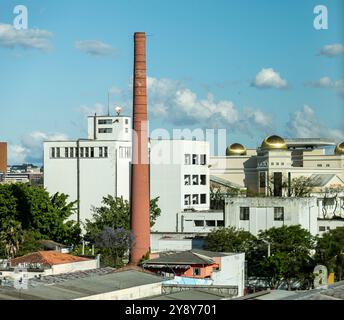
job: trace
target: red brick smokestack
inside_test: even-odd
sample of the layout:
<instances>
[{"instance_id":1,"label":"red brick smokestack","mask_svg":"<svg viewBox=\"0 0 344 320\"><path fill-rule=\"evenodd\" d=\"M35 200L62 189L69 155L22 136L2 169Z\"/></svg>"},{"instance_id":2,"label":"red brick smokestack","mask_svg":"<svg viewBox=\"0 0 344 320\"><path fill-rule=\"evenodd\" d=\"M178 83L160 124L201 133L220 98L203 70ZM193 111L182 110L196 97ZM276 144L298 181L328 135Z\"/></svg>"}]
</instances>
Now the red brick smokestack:
<instances>
[{"instance_id":1,"label":"red brick smokestack","mask_svg":"<svg viewBox=\"0 0 344 320\"><path fill-rule=\"evenodd\" d=\"M135 43L134 78L133 91L133 155L131 193L131 227L134 237L134 244L132 248L130 260L131 264L136 264L149 252L150 246L150 207L149 184L148 146L147 127L147 90L146 85L147 81L146 76L146 34L141 32L134 35Z\"/></svg>"}]
</instances>

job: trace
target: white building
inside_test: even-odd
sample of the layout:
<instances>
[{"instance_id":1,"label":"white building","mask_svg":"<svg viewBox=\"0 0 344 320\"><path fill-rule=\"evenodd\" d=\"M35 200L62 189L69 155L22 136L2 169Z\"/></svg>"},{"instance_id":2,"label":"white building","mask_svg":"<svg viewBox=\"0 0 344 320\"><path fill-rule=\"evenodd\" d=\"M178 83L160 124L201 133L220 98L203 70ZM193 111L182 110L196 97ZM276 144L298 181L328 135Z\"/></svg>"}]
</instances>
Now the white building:
<instances>
[{"instance_id":1,"label":"white building","mask_svg":"<svg viewBox=\"0 0 344 320\"><path fill-rule=\"evenodd\" d=\"M132 144L131 141L131 118L119 116L95 116L88 118L88 139L80 139L76 141L50 141L44 142L44 185L48 192L52 194L57 192L69 195L69 201L74 201L79 200L78 213L76 217L71 217L75 220L79 219L83 221L92 217L92 207L100 207L103 197L109 195L121 197L129 201L130 197L130 175L131 153Z\"/></svg>"},{"instance_id":2,"label":"white building","mask_svg":"<svg viewBox=\"0 0 344 320\"><path fill-rule=\"evenodd\" d=\"M209 143L204 141L172 140L151 140L150 143L150 188L151 199L159 197L159 206L162 212L153 228L153 231L166 232L177 232L183 229L183 221L182 216L188 212L193 211L206 213L210 208L209 189L210 178L209 173Z\"/></svg>"}]
</instances>

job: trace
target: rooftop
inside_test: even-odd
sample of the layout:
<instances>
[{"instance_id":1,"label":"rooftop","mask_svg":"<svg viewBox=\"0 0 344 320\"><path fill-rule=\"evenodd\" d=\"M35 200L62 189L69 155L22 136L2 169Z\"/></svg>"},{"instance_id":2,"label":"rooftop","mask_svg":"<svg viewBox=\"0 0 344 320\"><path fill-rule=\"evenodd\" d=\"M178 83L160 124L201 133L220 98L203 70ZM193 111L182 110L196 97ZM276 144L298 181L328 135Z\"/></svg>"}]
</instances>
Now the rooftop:
<instances>
[{"instance_id":1,"label":"rooftop","mask_svg":"<svg viewBox=\"0 0 344 320\"><path fill-rule=\"evenodd\" d=\"M291 139L285 139L285 141L288 147L317 147L334 146L336 145L335 141L331 139L321 138L295 138Z\"/></svg>"},{"instance_id":2,"label":"rooftop","mask_svg":"<svg viewBox=\"0 0 344 320\"><path fill-rule=\"evenodd\" d=\"M54 265L57 265L69 263L85 261L89 261L90 259L82 257L75 256L68 254L62 253L55 251L38 251L40 252L31 253L27 255L21 257L15 258L11 260L11 265L16 266L20 264L42 264L43 266L50 267Z\"/></svg>"},{"instance_id":3,"label":"rooftop","mask_svg":"<svg viewBox=\"0 0 344 320\"><path fill-rule=\"evenodd\" d=\"M95 295L112 292L125 289L150 284L158 283L162 282L162 278L147 272L141 271L137 268L129 268L118 270L111 268L104 268L78 272L44 277L40 279L29 280L29 290L18 291L12 288L8 288L0 289L0 299L47 300L71 300L85 298Z\"/></svg>"}]
</instances>

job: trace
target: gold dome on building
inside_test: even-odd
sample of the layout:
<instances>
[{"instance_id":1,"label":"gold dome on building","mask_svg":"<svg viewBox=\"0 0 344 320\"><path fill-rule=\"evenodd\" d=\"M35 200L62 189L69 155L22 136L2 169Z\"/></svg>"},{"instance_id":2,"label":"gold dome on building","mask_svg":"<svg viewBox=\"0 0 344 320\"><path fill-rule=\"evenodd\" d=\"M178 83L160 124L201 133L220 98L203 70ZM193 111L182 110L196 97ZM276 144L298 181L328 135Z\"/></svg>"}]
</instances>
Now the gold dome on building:
<instances>
[{"instance_id":1,"label":"gold dome on building","mask_svg":"<svg viewBox=\"0 0 344 320\"><path fill-rule=\"evenodd\" d=\"M280 149L285 150L287 149L287 145L284 139L276 135L272 135L264 139L263 143L262 141L261 149L267 150L276 149Z\"/></svg>"},{"instance_id":2,"label":"gold dome on building","mask_svg":"<svg viewBox=\"0 0 344 320\"><path fill-rule=\"evenodd\" d=\"M226 151L226 155L229 156L237 156L246 155L247 153L246 149L243 145L238 143L235 143L227 147Z\"/></svg>"},{"instance_id":3,"label":"gold dome on building","mask_svg":"<svg viewBox=\"0 0 344 320\"><path fill-rule=\"evenodd\" d=\"M335 154L338 155L344 155L344 142L343 142L339 144L338 144L335 149Z\"/></svg>"}]
</instances>

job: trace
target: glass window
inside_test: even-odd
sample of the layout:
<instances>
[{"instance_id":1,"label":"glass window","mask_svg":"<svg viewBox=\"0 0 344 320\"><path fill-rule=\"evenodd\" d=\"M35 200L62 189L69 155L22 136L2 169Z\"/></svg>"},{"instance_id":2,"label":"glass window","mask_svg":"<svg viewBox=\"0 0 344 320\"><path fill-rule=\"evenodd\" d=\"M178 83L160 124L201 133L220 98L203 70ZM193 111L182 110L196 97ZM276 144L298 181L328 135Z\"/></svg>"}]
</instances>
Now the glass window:
<instances>
[{"instance_id":1,"label":"glass window","mask_svg":"<svg viewBox=\"0 0 344 320\"><path fill-rule=\"evenodd\" d=\"M89 158L89 147L86 147L85 150L85 157L88 158Z\"/></svg>"},{"instance_id":2,"label":"glass window","mask_svg":"<svg viewBox=\"0 0 344 320\"><path fill-rule=\"evenodd\" d=\"M94 147L91 147L90 150L90 154L91 158L94 158Z\"/></svg>"},{"instance_id":3,"label":"glass window","mask_svg":"<svg viewBox=\"0 0 344 320\"><path fill-rule=\"evenodd\" d=\"M200 276L201 274L201 269L199 268L193 268L193 276Z\"/></svg>"},{"instance_id":4,"label":"glass window","mask_svg":"<svg viewBox=\"0 0 344 320\"><path fill-rule=\"evenodd\" d=\"M98 119L98 124L101 125L107 125L112 124L112 119L100 119L99 121Z\"/></svg>"},{"instance_id":5,"label":"glass window","mask_svg":"<svg viewBox=\"0 0 344 320\"><path fill-rule=\"evenodd\" d=\"M61 157L60 149L58 146L56 149L56 157L59 158Z\"/></svg>"},{"instance_id":6,"label":"glass window","mask_svg":"<svg viewBox=\"0 0 344 320\"><path fill-rule=\"evenodd\" d=\"M129 129L127 128L125 128L125 133L129 133Z\"/></svg>"},{"instance_id":7,"label":"glass window","mask_svg":"<svg viewBox=\"0 0 344 320\"><path fill-rule=\"evenodd\" d=\"M129 120L127 119L125 119L125 124L128 125L129 124Z\"/></svg>"},{"instance_id":8,"label":"glass window","mask_svg":"<svg viewBox=\"0 0 344 320\"><path fill-rule=\"evenodd\" d=\"M104 147L104 157L107 158L108 158L108 147Z\"/></svg>"},{"instance_id":9,"label":"glass window","mask_svg":"<svg viewBox=\"0 0 344 320\"><path fill-rule=\"evenodd\" d=\"M54 147L52 148L51 149L51 157L54 158L56 157L56 151Z\"/></svg>"},{"instance_id":10,"label":"glass window","mask_svg":"<svg viewBox=\"0 0 344 320\"><path fill-rule=\"evenodd\" d=\"M250 212L249 207L240 207L240 220L245 221L249 220L250 218Z\"/></svg>"},{"instance_id":11,"label":"glass window","mask_svg":"<svg viewBox=\"0 0 344 320\"><path fill-rule=\"evenodd\" d=\"M199 195L197 194L195 195L193 195L192 198L192 204L195 205L199 204Z\"/></svg>"},{"instance_id":12,"label":"glass window","mask_svg":"<svg viewBox=\"0 0 344 320\"><path fill-rule=\"evenodd\" d=\"M204 225L204 221L202 220L194 220L194 226L197 227L203 227Z\"/></svg>"},{"instance_id":13,"label":"glass window","mask_svg":"<svg viewBox=\"0 0 344 320\"><path fill-rule=\"evenodd\" d=\"M217 220L217 226L220 227L224 227L224 221L222 220Z\"/></svg>"},{"instance_id":14,"label":"glass window","mask_svg":"<svg viewBox=\"0 0 344 320\"><path fill-rule=\"evenodd\" d=\"M326 231L326 227L324 226L319 226L319 231L322 232Z\"/></svg>"},{"instance_id":15,"label":"glass window","mask_svg":"<svg viewBox=\"0 0 344 320\"><path fill-rule=\"evenodd\" d=\"M197 175L193 175L192 177L192 181L193 185L199 185L199 176Z\"/></svg>"},{"instance_id":16,"label":"glass window","mask_svg":"<svg viewBox=\"0 0 344 320\"><path fill-rule=\"evenodd\" d=\"M184 181L185 185L191 185L191 176L189 175L184 175Z\"/></svg>"},{"instance_id":17,"label":"glass window","mask_svg":"<svg viewBox=\"0 0 344 320\"><path fill-rule=\"evenodd\" d=\"M206 175L201 175L200 178L200 184L202 185L206 185L207 183Z\"/></svg>"},{"instance_id":18,"label":"glass window","mask_svg":"<svg viewBox=\"0 0 344 320\"><path fill-rule=\"evenodd\" d=\"M112 133L113 131L113 129L111 128L99 128L98 131L100 133Z\"/></svg>"},{"instance_id":19,"label":"glass window","mask_svg":"<svg viewBox=\"0 0 344 320\"><path fill-rule=\"evenodd\" d=\"M201 202L200 200L201 204L206 204L207 201L206 200L207 197L206 194L201 194Z\"/></svg>"},{"instance_id":20,"label":"glass window","mask_svg":"<svg viewBox=\"0 0 344 320\"><path fill-rule=\"evenodd\" d=\"M317 167L322 167L322 164L317 164Z\"/></svg>"},{"instance_id":21,"label":"glass window","mask_svg":"<svg viewBox=\"0 0 344 320\"><path fill-rule=\"evenodd\" d=\"M70 149L70 157L73 158L74 158L74 149L72 146Z\"/></svg>"},{"instance_id":22,"label":"glass window","mask_svg":"<svg viewBox=\"0 0 344 320\"><path fill-rule=\"evenodd\" d=\"M84 147L81 147L80 150L80 157L83 158L84 156Z\"/></svg>"},{"instance_id":23,"label":"glass window","mask_svg":"<svg viewBox=\"0 0 344 320\"><path fill-rule=\"evenodd\" d=\"M191 204L191 195L185 195L184 198L184 205L186 205L187 206Z\"/></svg>"},{"instance_id":24,"label":"glass window","mask_svg":"<svg viewBox=\"0 0 344 320\"><path fill-rule=\"evenodd\" d=\"M200 157L200 164L202 165L206 165L207 163L207 159L206 154L202 154Z\"/></svg>"},{"instance_id":25,"label":"glass window","mask_svg":"<svg viewBox=\"0 0 344 320\"><path fill-rule=\"evenodd\" d=\"M103 147L99 147L99 157L102 158L103 156Z\"/></svg>"},{"instance_id":26,"label":"glass window","mask_svg":"<svg viewBox=\"0 0 344 320\"><path fill-rule=\"evenodd\" d=\"M206 222L206 226L209 227L215 227L216 225L216 221L214 220L207 220Z\"/></svg>"},{"instance_id":27,"label":"glass window","mask_svg":"<svg viewBox=\"0 0 344 320\"><path fill-rule=\"evenodd\" d=\"M184 161L185 165L190 165L191 163L191 155L189 154L185 154L185 163Z\"/></svg>"},{"instance_id":28,"label":"glass window","mask_svg":"<svg viewBox=\"0 0 344 320\"><path fill-rule=\"evenodd\" d=\"M194 165L198 165L199 163L199 159L198 155L194 154L193 153L192 160L192 164Z\"/></svg>"},{"instance_id":29,"label":"glass window","mask_svg":"<svg viewBox=\"0 0 344 320\"><path fill-rule=\"evenodd\" d=\"M69 156L69 150L67 146L65 149L65 158L68 158Z\"/></svg>"},{"instance_id":30,"label":"glass window","mask_svg":"<svg viewBox=\"0 0 344 320\"><path fill-rule=\"evenodd\" d=\"M274 221L284 221L284 207L274 207Z\"/></svg>"}]
</instances>

